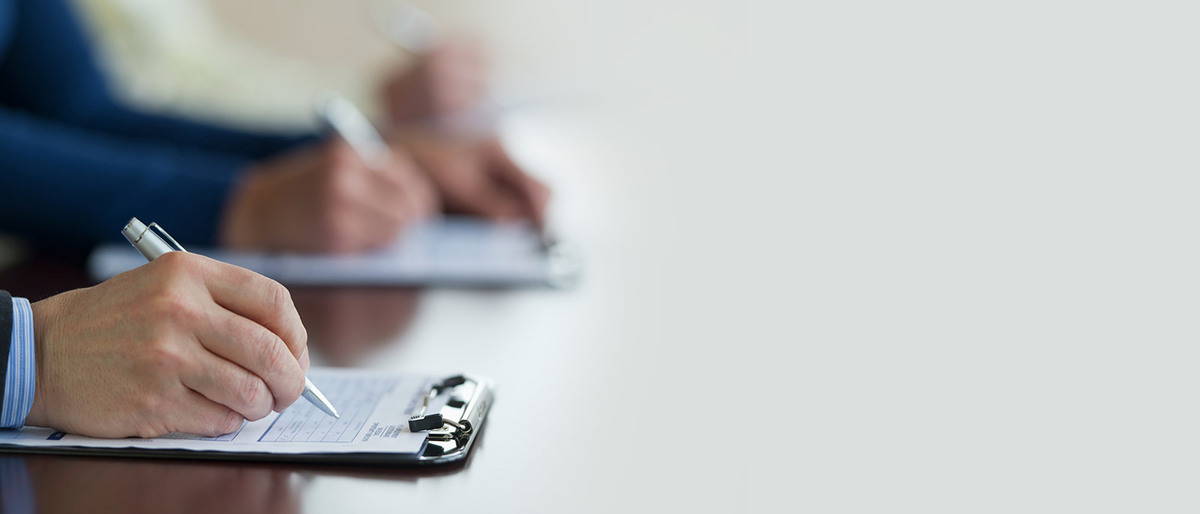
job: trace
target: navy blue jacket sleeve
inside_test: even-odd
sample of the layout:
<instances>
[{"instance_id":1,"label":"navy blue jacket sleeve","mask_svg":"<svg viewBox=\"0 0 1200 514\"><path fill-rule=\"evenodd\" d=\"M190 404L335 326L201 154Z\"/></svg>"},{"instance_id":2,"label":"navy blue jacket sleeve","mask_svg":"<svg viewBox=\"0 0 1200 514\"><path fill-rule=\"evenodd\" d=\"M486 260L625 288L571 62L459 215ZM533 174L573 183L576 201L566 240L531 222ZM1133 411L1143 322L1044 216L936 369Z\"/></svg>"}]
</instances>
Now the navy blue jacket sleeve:
<instances>
[{"instance_id":1,"label":"navy blue jacket sleeve","mask_svg":"<svg viewBox=\"0 0 1200 514\"><path fill-rule=\"evenodd\" d=\"M177 240L206 245L214 243L217 222L239 171L250 164L242 157L194 150L104 134L59 124L21 113L0 109L0 196L0 230L24 235L38 242L60 247L84 247L106 240L120 240L120 228L133 216L162 223Z\"/></svg>"},{"instance_id":2,"label":"navy blue jacket sleeve","mask_svg":"<svg viewBox=\"0 0 1200 514\"><path fill-rule=\"evenodd\" d=\"M0 29L0 103L44 117L88 129L259 159L311 138L305 134L283 135L256 134L222 128L172 117L152 115L127 108L114 97L104 76L98 66L85 33L66 0L0 0L9 5L0 9Z\"/></svg>"},{"instance_id":3,"label":"navy blue jacket sleeve","mask_svg":"<svg viewBox=\"0 0 1200 514\"><path fill-rule=\"evenodd\" d=\"M255 160L304 141L305 137L250 134L127 109L114 99L94 59L80 25L65 0L0 0L0 231L21 234L42 245L81 249L103 240L120 240L119 229L133 216L159 222L181 241L207 245L215 242L217 222L237 174Z\"/></svg>"}]
</instances>

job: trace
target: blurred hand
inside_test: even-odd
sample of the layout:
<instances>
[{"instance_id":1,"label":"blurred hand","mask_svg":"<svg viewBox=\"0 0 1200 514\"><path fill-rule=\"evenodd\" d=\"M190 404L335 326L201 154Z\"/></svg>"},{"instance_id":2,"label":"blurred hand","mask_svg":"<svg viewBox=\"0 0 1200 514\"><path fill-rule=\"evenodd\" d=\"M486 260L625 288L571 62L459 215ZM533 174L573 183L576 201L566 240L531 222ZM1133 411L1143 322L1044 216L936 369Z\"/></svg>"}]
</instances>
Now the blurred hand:
<instances>
[{"instance_id":1,"label":"blurred hand","mask_svg":"<svg viewBox=\"0 0 1200 514\"><path fill-rule=\"evenodd\" d=\"M307 335L285 287L250 271L193 254L173 252L93 287L67 292L33 304L37 377L35 396L26 424L97 437L157 436L176 431L215 436L239 429L244 419L257 420L274 411L282 411L301 395L308 362Z\"/></svg>"},{"instance_id":2,"label":"blurred hand","mask_svg":"<svg viewBox=\"0 0 1200 514\"><path fill-rule=\"evenodd\" d=\"M333 138L325 142L274 157L255 166L233 193L223 216L220 238L222 246L238 249L347 253L382 247L394 240L403 226L439 210L436 195L428 182L404 152L393 152L392 159L381 169L370 169L344 140Z\"/></svg>"},{"instance_id":3,"label":"blurred hand","mask_svg":"<svg viewBox=\"0 0 1200 514\"><path fill-rule=\"evenodd\" d=\"M475 41L461 38L449 40L428 53L420 56L418 62L412 67L395 75L385 83L383 90L384 102L388 115L393 123L402 123L461 113L477 105L482 100L486 86L486 65L482 50Z\"/></svg>"},{"instance_id":4,"label":"blurred hand","mask_svg":"<svg viewBox=\"0 0 1200 514\"><path fill-rule=\"evenodd\" d=\"M434 185L447 211L486 217L499 220L528 218L540 226L544 223L545 210L550 196L549 188L528 174L512 161L498 140L494 137L482 140L466 137L459 137L432 130L407 129L393 134L392 145L408 149Z\"/></svg>"}]
</instances>

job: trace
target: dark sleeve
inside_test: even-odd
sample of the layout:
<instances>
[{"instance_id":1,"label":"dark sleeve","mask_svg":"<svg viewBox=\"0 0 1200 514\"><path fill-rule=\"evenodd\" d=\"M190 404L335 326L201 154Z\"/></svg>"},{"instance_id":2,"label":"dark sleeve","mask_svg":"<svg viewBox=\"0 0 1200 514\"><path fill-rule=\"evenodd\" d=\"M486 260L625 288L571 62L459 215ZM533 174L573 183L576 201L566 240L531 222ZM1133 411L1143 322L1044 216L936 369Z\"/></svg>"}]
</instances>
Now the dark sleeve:
<instances>
[{"instance_id":1,"label":"dark sleeve","mask_svg":"<svg viewBox=\"0 0 1200 514\"><path fill-rule=\"evenodd\" d=\"M17 0L15 18L4 56L0 57L0 103L44 117L87 129L121 136L154 140L160 142L257 159L316 138L308 134L258 134L222 128L172 117L152 115L130 109L116 100L91 51L90 43L66 0Z\"/></svg>"},{"instance_id":2,"label":"dark sleeve","mask_svg":"<svg viewBox=\"0 0 1200 514\"><path fill-rule=\"evenodd\" d=\"M0 109L0 191L0 231L23 235L37 243L51 246L83 248L104 240L120 240L120 229L132 217L159 222L184 244L212 245L227 196L239 172L250 163L241 157L133 140L62 125L22 113Z\"/></svg>"},{"instance_id":3,"label":"dark sleeve","mask_svg":"<svg viewBox=\"0 0 1200 514\"><path fill-rule=\"evenodd\" d=\"M10 348L12 337L12 317L13 311L11 295L6 291L0 290L0 399L4 398L7 369Z\"/></svg>"}]
</instances>

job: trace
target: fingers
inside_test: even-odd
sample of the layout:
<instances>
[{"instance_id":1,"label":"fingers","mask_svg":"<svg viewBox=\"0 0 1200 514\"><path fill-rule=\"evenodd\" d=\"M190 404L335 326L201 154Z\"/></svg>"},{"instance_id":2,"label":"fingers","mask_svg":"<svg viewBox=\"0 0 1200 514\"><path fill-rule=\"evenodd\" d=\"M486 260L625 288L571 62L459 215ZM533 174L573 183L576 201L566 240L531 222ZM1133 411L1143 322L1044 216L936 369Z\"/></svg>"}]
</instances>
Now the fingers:
<instances>
[{"instance_id":1,"label":"fingers","mask_svg":"<svg viewBox=\"0 0 1200 514\"><path fill-rule=\"evenodd\" d=\"M181 381L187 388L200 394L212 402L222 405L236 412L241 416L252 421L261 419L272 411L275 403L272 393L262 379L231 362L208 352L197 352L204 354L198 358L204 362L198 364L196 371L182 376Z\"/></svg>"},{"instance_id":2,"label":"fingers","mask_svg":"<svg viewBox=\"0 0 1200 514\"><path fill-rule=\"evenodd\" d=\"M170 426L173 431L191 433L214 437L230 433L239 429L244 422L243 416L237 412L225 406L213 401L194 391L184 390L180 401L172 402L168 408L169 412L167 419L177 420Z\"/></svg>"},{"instance_id":3,"label":"fingers","mask_svg":"<svg viewBox=\"0 0 1200 514\"><path fill-rule=\"evenodd\" d=\"M197 335L202 345L213 354L200 356L191 377L184 383L212 400L234 409L249 419L259 419L272 410L281 411L299 398L304 386L304 372L298 360L278 336L254 322L230 312L215 315L208 329L201 329Z\"/></svg>"},{"instance_id":4,"label":"fingers","mask_svg":"<svg viewBox=\"0 0 1200 514\"><path fill-rule=\"evenodd\" d=\"M459 202L464 211L494 219L530 218L540 228L544 223L545 211L549 196L549 189L528 175L510 159L498 142L493 142L478 150L480 157L477 165L484 175L469 188L459 191Z\"/></svg>"},{"instance_id":5,"label":"fingers","mask_svg":"<svg viewBox=\"0 0 1200 514\"><path fill-rule=\"evenodd\" d=\"M198 265L203 267L204 282L214 302L228 310L254 321L274 334L284 342L296 359L306 350L307 335L287 289L277 282L248 270L193 254L180 254L190 259L199 259ZM166 254L163 258L181 258Z\"/></svg>"},{"instance_id":6,"label":"fingers","mask_svg":"<svg viewBox=\"0 0 1200 514\"><path fill-rule=\"evenodd\" d=\"M526 208L520 200L509 187L496 187L500 184L490 183L482 183L468 191L462 192L459 201L461 208L468 213L477 215L496 220L506 220L519 218L525 216Z\"/></svg>"},{"instance_id":7,"label":"fingers","mask_svg":"<svg viewBox=\"0 0 1200 514\"><path fill-rule=\"evenodd\" d=\"M385 246L395 239L403 227L418 217L414 206L404 199L405 192L393 184L377 177L373 178L364 177L355 190L343 192L338 199L330 203L328 212L324 214L329 220L326 232L321 238L328 243L328 249L338 253L347 253L363 251Z\"/></svg>"},{"instance_id":8,"label":"fingers","mask_svg":"<svg viewBox=\"0 0 1200 514\"><path fill-rule=\"evenodd\" d=\"M550 194L549 188L526 173L510 158L499 143L495 142L489 149L494 167L496 177L510 188L514 192L525 209L524 213L531 218L538 227L544 226L546 209Z\"/></svg>"},{"instance_id":9,"label":"fingers","mask_svg":"<svg viewBox=\"0 0 1200 514\"><path fill-rule=\"evenodd\" d=\"M355 253L382 248L392 243L398 236L402 228L410 219L407 213L399 211L392 205L380 202L363 202L346 208L353 213L346 213L345 216L352 217L357 221L344 227L341 232L330 240L337 242L330 249L335 253Z\"/></svg>"},{"instance_id":10,"label":"fingers","mask_svg":"<svg viewBox=\"0 0 1200 514\"><path fill-rule=\"evenodd\" d=\"M514 180L510 185L521 199L528 215L538 228L545 227L546 209L550 195L550 189L530 176L526 175Z\"/></svg>"},{"instance_id":11,"label":"fingers","mask_svg":"<svg viewBox=\"0 0 1200 514\"><path fill-rule=\"evenodd\" d=\"M389 165L373 182L367 194L368 198L374 198L378 205L395 211L407 222L427 217L437 211L439 207L436 194L428 179L419 172L417 166L407 154L397 150L393 155Z\"/></svg>"},{"instance_id":12,"label":"fingers","mask_svg":"<svg viewBox=\"0 0 1200 514\"><path fill-rule=\"evenodd\" d=\"M399 171L402 177L401 182L403 193L414 208L415 218L420 219L435 215L441 208L440 201L433 183L424 175L420 172L415 162L405 155L404 165Z\"/></svg>"},{"instance_id":13,"label":"fingers","mask_svg":"<svg viewBox=\"0 0 1200 514\"><path fill-rule=\"evenodd\" d=\"M411 156L403 149L393 148L386 164L371 168L341 140L335 139L329 145L331 174L329 209L341 211L330 215L351 220L338 223L329 231L343 243L335 246L341 251L356 251L374 248L391 242L405 225L434 215L441 210L441 201L431 180L425 176ZM353 237L346 232L354 232Z\"/></svg>"}]
</instances>

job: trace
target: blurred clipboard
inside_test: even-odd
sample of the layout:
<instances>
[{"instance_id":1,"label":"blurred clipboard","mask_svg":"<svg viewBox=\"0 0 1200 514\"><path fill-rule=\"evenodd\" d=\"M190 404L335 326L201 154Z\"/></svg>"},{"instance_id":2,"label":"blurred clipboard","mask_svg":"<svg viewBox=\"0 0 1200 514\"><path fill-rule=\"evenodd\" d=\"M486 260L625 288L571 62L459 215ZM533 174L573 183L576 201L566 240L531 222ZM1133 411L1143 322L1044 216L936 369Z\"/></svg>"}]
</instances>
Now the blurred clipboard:
<instances>
[{"instance_id":1,"label":"blurred clipboard","mask_svg":"<svg viewBox=\"0 0 1200 514\"><path fill-rule=\"evenodd\" d=\"M392 246L373 252L342 256L223 251L216 249L191 249L196 253L252 270L288 285L317 286L368 286L565 287L574 283L581 274L582 264L578 251L566 243L545 244L541 235L526 222L492 222L471 218L449 217L421 223L407 228ZM144 264L146 260L127 244L113 244L98 246L89 257L88 270L93 279L104 280Z\"/></svg>"},{"instance_id":2,"label":"blurred clipboard","mask_svg":"<svg viewBox=\"0 0 1200 514\"><path fill-rule=\"evenodd\" d=\"M34 427L0 431L0 452L155 458L315 463L393 466L424 466L464 462L474 445L493 402L493 387L478 377L459 375L444 377L402 375L356 370L311 368L307 376L322 389L343 415L338 419L328 416L307 402L298 401L280 413L272 413L260 420L245 423L235 432L214 438L178 433L156 438L96 439Z\"/></svg>"}]
</instances>

